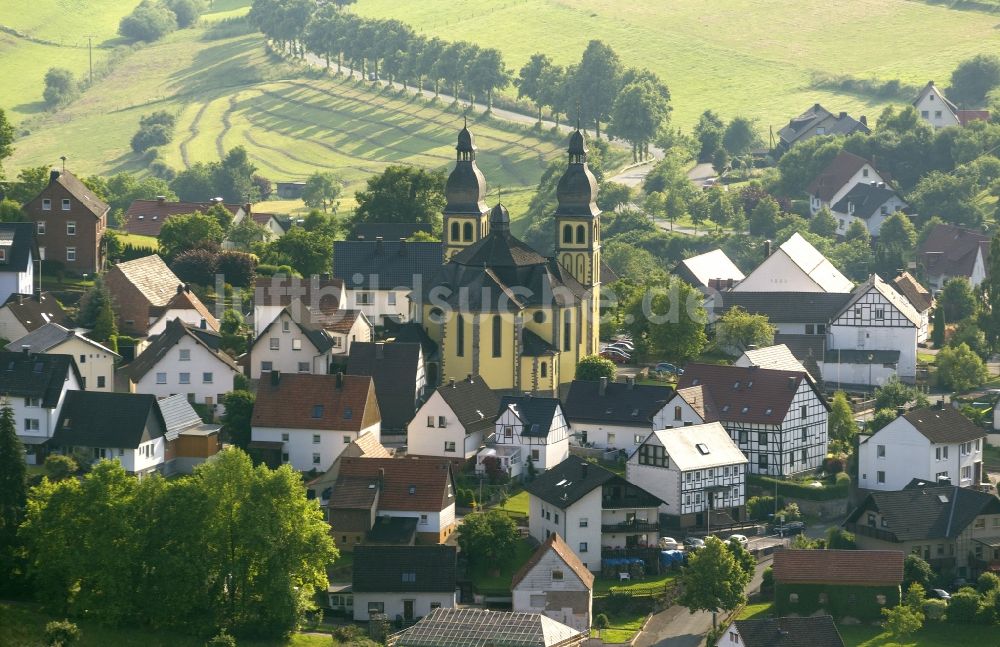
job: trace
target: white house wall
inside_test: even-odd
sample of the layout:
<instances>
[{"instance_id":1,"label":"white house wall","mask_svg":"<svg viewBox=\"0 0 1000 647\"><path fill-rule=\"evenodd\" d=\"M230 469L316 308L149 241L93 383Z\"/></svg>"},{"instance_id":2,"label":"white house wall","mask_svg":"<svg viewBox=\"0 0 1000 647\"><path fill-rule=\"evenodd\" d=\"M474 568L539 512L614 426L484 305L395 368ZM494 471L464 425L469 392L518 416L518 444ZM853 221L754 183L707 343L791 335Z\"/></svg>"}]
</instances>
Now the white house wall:
<instances>
[{"instance_id":1,"label":"white house wall","mask_svg":"<svg viewBox=\"0 0 1000 647\"><path fill-rule=\"evenodd\" d=\"M829 201L822 201L816 196L810 196L810 209L812 215L816 215L824 206L829 207L837 203L853 189L856 184L861 183L869 184L873 182L879 183L885 181L874 168L871 164L866 163L854 173L849 180L842 185L834 194Z\"/></svg>"},{"instance_id":2,"label":"white house wall","mask_svg":"<svg viewBox=\"0 0 1000 647\"><path fill-rule=\"evenodd\" d=\"M933 444L904 418L898 417L859 445L858 460L859 487L865 489L892 491L901 490L915 477L935 483L938 476L947 476L952 484L961 487L972 487L975 474L974 464L983 460L982 447L985 443L985 438L972 441L972 451L967 454L963 454L959 443ZM969 467L971 477L964 479L960 478L964 467ZM878 456L879 446L883 447L884 456ZM884 477L884 483L879 482L880 472Z\"/></svg>"},{"instance_id":3,"label":"white house wall","mask_svg":"<svg viewBox=\"0 0 1000 647\"><path fill-rule=\"evenodd\" d=\"M314 469L324 473L341 454L346 446L365 433L371 431L376 439L380 439L380 424L377 423L359 432L335 430L320 430L266 427L251 427L251 441L284 442L283 452L283 462L290 464L295 470L305 472ZM319 463L314 462L313 454L319 454ZM313 435L319 435L319 443L313 442ZM283 434L287 434L288 439L284 441Z\"/></svg>"},{"instance_id":4,"label":"white house wall","mask_svg":"<svg viewBox=\"0 0 1000 647\"><path fill-rule=\"evenodd\" d=\"M574 422L572 426L573 433L571 444L583 446L584 442L582 434L586 434L586 446L610 450L614 449L623 450L628 454L632 453L642 442L650 432L649 424L640 426L632 426L583 422Z\"/></svg>"},{"instance_id":5,"label":"white house wall","mask_svg":"<svg viewBox=\"0 0 1000 647\"><path fill-rule=\"evenodd\" d=\"M413 611L414 619L421 618L430 614L431 610L431 604L437 604L444 608L454 608L456 604L456 595L453 591L449 593L444 592L436 593L401 593L397 592L375 593L354 593L353 611L355 621L369 621L368 608L370 602L380 602L384 604L384 612L391 620L395 620L397 616L403 617L404 609L404 600L414 600Z\"/></svg>"},{"instance_id":6,"label":"white house wall","mask_svg":"<svg viewBox=\"0 0 1000 647\"><path fill-rule=\"evenodd\" d=\"M208 321L196 310L189 308L169 309L159 317L153 321L149 329L148 336L152 336L160 334L165 331L168 322L178 319L191 326L216 330L208 325Z\"/></svg>"},{"instance_id":7,"label":"white house wall","mask_svg":"<svg viewBox=\"0 0 1000 647\"><path fill-rule=\"evenodd\" d=\"M251 379L261 379L264 363L269 362L272 370L288 373L308 373L322 375L330 373L331 352L320 353L299 327L287 313L282 313L267 331L266 335L257 339L250 352L251 362ZM278 349L274 351L271 347L271 339L278 340ZM302 370L300 364L308 364L308 370ZM294 347L297 342L299 346L298 351Z\"/></svg>"},{"instance_id":8,"label":"white house wall","mask_svg":"<svg viewBox=\"0 0 1000 647\"><path fill-rule=\"evenodd\" d=\"M436 390L417 412L413 420L409 423L407 431L407 453L413 455L469 459L476 455L482 443L482 431L468 435L451 408ZM446 445L453 442L454 451L446 451ZM439 427L441 417L445 418L445 427ZM484 414L492 416L494 412L484 412ZM429 426L428 421L433 422L433 426Z\"/></svg>"},{"instance_id":9,"label":"white house wall","mask_svg":"<svg viewBox=\"0 0 1000 647\"><path fill-rule=\"evenodd\" d=\"M676 394L666 405L654 414L652 424L652 430L657 430L702 424L705 422L697 411L695 411L684 399Z\"/></svg>"},{"instance_id":10,"label":"white house wall","mask_svg":"<svg viewBox=\"0 0 1000 647\"><path fill-rule=\"evenodd\" d=\"M936 91L932 90L925 94L915 106L916 109L921 118L936 128L940 128L950 126L955 126L960 124L956 114L951 110Z\"/></svg>"},{"instance_id":11,"label":"white house wall","mask_svg":"<svg viewBox=\"0 0 1000 647\"><path fill-rule=\"evenodd\" d=\"M383 325L383 318L388 317L402 322L410 321L410 289L394 290L383 289L375 290L358 290L349 288L345 290L348 309L361 310L374 325L379 326ZM368 299L369 303L359 303L359 299ZM359 298L359 293L366 296ZM345 277L348 282L350 277Z\"/></svg>"},{"instance_id":12,"label":"white house wall","mask_svg":"<svg viewBox=\"0 0 1000 647\"><path fill-rule=\"evenodd\" d=\"M512 590L512 611L517 612L542 614L581 631L589 630L592 611L592 596L586 584L565 563L553 550L548 550ZM547 595L551 592L587 593L591 600L585 613L575 614L571 609L547 610ZM552 571L562 571L562 579L553 579Z\"/></svg>"},{"instance_id":13,"label":"white house wall","mask_svg":"<svg viewBox=\"0 0 1000 647\"><path fill-rule=\"evenodd\" d=\"M748 276L733 288L733 292L825 292L822 288L811 278L779 248L767 258Z\"/></svg>"},{"instance_id":14,"label":"white house wall","mask_svg":"<svg viewBox=\"0 0 1000 647\"><path fill-rule=\"evenodd\" d=\"M526 437L522 435L523 425L520 419L508 408L501 415L496 424L495 441L497 445L513 445L521 447L523 460L526 465L530 456L536 469L541 470L549 469L559 464L569 456L569 437L570 429L561 411L561 406L555 414L548 434L546 438L532 437ZM512 438L505 438L505 429L508 425L513 431ZM533 457L537 451L537 458Z\"/></svg>"},{"instance_id":15,"label":"white house wall","mask_svg":"<svg viewBox=\"0 0 1000 647\"><path fill-rule=\"evenodd\" d=\"M904 316L877 290L872 288L834 321L828 329L828 349L879 350L900 351L900 358L896 369L900 378L914 381L916 373L916 365L918 326ZM824 377L828 380L835 377L824 371ZM876 317L878 310L884 314L881 319ZM861 384L868 384L867 377ZM869 369L866 363L863 368Z\"/></svg>"},{"instance_id":16,"label":"white house wall","mask_svg":"<svg viewBox=\"0 0 1000 647\"><path fill-rule=\"evenodd\" d=\"M233 390L235 372L213 353L187 336L185 336L165 354L138 382L134 383L133 392L153 394L159 398L177 394L193 395L193 402L201 404L214 404L221 411L220 399L223 395ZM179 360L181 348L190 350L190 360L184 361ZM166 383L157 383L157 373L166 373ZM189 374L189 384L181 384L181 373ZM212 373L212 382L206 382L204 378L205 373Z\"/></svg>"},{"instance_id":17,"label":"white house wall","mask_svg":"<svg viewBox=\"0 0 1000 647\"><path fill-rule=\"evenodd\" d=\"M894 213L907 207L907 203L901 199L896 195L892 195L886 202L880 205L879 209L868 219L857 217L851 214L834 211L833 214L838 221L838 225L836 231L837 235L845 235L847 231L855 220L861 220L865 225L871 235L877 237L884 221Z\"/></svg>"},{"instance_id":18,"label":"white house wall","mask_svg":"<svg viewBox=\"0 0 1000 647\"><path fill-rule=\"evenodd\" d=\"M529 495L529 534L541 544L553 532L558 532L588 570L596 572L600 570L601 562L601 549L602 487L597 487L565 510L552 505L533 495ZM587 544L586 552L580 552L581 541ZM582 519L586 525L581 526Z\"/></svg>"}]
</instances>

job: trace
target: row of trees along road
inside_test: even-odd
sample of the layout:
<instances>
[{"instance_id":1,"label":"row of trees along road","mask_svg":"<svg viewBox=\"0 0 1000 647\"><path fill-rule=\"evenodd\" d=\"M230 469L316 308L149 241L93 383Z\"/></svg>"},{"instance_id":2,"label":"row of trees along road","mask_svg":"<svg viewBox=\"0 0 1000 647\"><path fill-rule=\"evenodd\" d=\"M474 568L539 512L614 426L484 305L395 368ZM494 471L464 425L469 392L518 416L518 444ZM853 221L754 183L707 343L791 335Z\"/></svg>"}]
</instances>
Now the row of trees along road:
<instances>
[{"instance_id":1,"label":"row of trees along road","mask_svg":"<svg viewBox=\"0 0 1000 647\"><path fill-rule=\"evenodd\" d=\"M635 155L648 153L648 147L669 117L669 88L648 69L625 68L615 51L601 41L591 40L578 63L565 67L554 64L546 54L535 53L516 75L507 67L500 51L465 41L448 42L439 38L425 38L400 21L366 19L344 11L342 2L317 7L309 0L254 0L249 16L258 29L285 51L301 57L308 51L326 59L328 68L335 60L339 74L345 62L366 77L369 72L395 82L424 88L429 84L437 97L443 85L455 98L465 97L473 102L485 100L488 109L492 109L494 93L515 83L519 98L528 98L537 106L540 120L543 107L548 107L557 123L561 115L573 115L586 125L592 124L599 139L602 124L607 123L609 134L631 142Z\"/></svg>"}]
</instances>

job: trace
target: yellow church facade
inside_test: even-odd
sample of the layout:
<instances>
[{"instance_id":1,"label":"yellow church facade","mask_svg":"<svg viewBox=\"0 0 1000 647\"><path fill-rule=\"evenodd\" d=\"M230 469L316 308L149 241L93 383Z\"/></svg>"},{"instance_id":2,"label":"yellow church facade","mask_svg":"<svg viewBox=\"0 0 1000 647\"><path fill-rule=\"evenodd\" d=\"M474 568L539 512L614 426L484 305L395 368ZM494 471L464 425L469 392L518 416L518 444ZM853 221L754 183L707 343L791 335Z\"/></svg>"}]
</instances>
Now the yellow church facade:
<instances>
[{"instance_id":1,"label":"yellow church facade","mask_svg":"<svg viewBox=\"0 0 1000 647\"><path fill-rule=\"evenodd\" d=\"M586 163L587 148L582 133L574 132L570 138L569 163L557 189L558 206L552 220L556 235L555 254L547 258L510 233L510 215L502 204L487 209L485 179L475 163L476 148L471 133L466 128L459 134L456 165L446 184L443 240L445 264L424 290L415 314L431 338L439 344L441 380L460 379L472 374L481 376L491 388L501 391L558 395L560 387L572 382L579 359L598 352L600 277L600 212L596 205L597 183Z\"/></svg>"}]
</instances>

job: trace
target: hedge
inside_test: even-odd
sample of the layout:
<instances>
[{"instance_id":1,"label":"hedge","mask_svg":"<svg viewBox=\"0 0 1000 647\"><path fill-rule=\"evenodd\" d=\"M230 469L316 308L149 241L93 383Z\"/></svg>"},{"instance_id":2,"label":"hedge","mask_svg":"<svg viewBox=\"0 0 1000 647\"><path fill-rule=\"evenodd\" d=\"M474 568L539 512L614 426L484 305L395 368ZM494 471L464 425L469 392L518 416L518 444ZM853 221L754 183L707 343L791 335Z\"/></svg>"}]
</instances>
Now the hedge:
<instances>
[{"instance_id":1,"label":"hedge","mask_svg":"<svg viewBox=\"0 0 1000 647\"><path fill-rule=\"evenodd\" d=\"M771 477L751 474L748 478L750 485L759 487L766 493L773 495L776 483L779 496L817 501L824 501L848 497L850 480L838 477L836 485L825 484L822 488L812 487L808 484L777 479Z\"/></svg>"}]
</instances>

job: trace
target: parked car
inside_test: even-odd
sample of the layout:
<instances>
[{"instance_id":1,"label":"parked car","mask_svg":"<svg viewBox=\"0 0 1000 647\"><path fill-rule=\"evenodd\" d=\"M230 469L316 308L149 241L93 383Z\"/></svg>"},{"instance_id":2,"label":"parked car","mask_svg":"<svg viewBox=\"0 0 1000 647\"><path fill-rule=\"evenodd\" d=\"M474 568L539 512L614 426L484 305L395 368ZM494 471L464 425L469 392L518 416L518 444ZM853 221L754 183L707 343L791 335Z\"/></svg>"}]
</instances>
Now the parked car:
<instances>
[{"instance_id":1,"label":"parked car","mask_svg":"<svg viewBox=\"0 0 1000 647\"><path fill-rule=\"evenodd\" d=\"M704 547L706 543L702 539L695 537L688 537L683 540L683 544L685 548L690 551L694 551Z\"/></svg>"},{"instance_id":2,"label":"parked car","mask_svg":"<svg viewBox=\"0 0 1000 647\"><path fill-rule=\"evenodd\" d=\"M613 340L607 343L608 346L619 347L623 347L629 350L634 350L634 344L630 340L619 339Z\"/></svg>"},{"instance_id":3,"label":"parked car","mask_svg":"<svg viewBox=\"0 0 1000 647\"><path fill-rule=\"evenodd\" d=\"M745 535L739 534L734 534L728 537L727 542L736 541L745 548L747 548L749 544L749 540Z\"/></svg>"},{"instance_id":4,"label":"parked car","mask_svg":"<svg viewBox=\"0 0 1000 647\"><path fill-rule=\"evenodd\" d=\"M607 351L602 351L600 354L601 357L608 359L617 364L625 364L628 360L627 358L618 353Z\"/></svg>"},{"instance_id":5,"label":"parked car","mask_svg":"<svg viewBox=\"0 0 1000 647\"><path fill-rule=\"evenodd\" d=\"M624 344L619 343L610 344L604 347L608 349L618 350L622 352L627 354L631 354L634 350L631 346Z\"/></svg>"},{"instance_id":6,"label":"parked car","mask_svg":"<svg viewBox=\"0 0 1000 647\"><path fill-rule=\"evenodd\" d=\"M928 593L928 597L933 598L950 601L951 597L950 593L943 589L931 589Z\"/></svg>"},{"instance_id":7,"label":"parked car","mask_svg":"<svg viewBox=\"0 0 1000 647\"><path fill-rule=\"evenodd\" d=\"M661 550L675 550L679 548L680 544L674 539L670 537L660 537L658 541L658 548Z\"/></svg>"},{"instance_id":8,"label":"parked car","mask_svg":"<svg viewBox=\"0 0 1000 647\"><path fill-rule=\"evenodd\" d=\"M772 532L773 532L782 536L792 536L802 534L805 529L805 523L800 521L793 521L783 524L776 524L772 526Z\"/></svg>"},{"instance_id":9,"label":"parked car","mask_svg":"<svg viewBox=\"0 0 1000 647\"><path fill-rule=\"evenodd\" d=\"M654 366L653 371L659 373L665 373L680 376L684 374L684 370L671 363L665 362L659 362Z\"/></svg>"}]
</instances>

